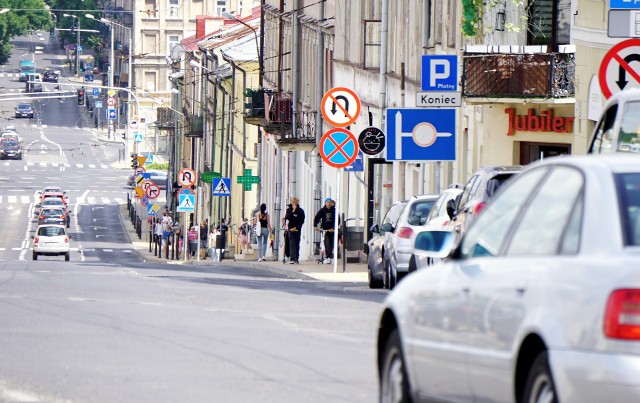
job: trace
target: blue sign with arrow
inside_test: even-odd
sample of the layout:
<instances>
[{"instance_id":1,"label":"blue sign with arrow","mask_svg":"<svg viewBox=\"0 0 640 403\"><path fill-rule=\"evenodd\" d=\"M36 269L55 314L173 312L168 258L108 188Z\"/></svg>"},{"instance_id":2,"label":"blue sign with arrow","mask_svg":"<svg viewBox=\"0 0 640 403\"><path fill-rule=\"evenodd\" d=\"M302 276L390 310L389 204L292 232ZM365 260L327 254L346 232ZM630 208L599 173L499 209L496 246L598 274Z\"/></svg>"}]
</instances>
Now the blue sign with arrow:
<instances>
[{"instance_id":1,"label":"blue sign with arrow","mask_svg":"<svg viewBox=\"0 0 640 403\"><path fill-rule=\"evenodd\" d=\"M344 172L362 172L364 171L363 162L363 155L362 151L359 151L355 161L350 165L344 168Z\"/></svg>"},{"instance_id":2,"label":"blue sign with arrow","mask_svg":"<svg viewBox=\"0 0 640 403\"><path fill-rule=\"evenodd\" d=\"M386 131L388 138L386 149L386 161L454 161L456 152L456 109L403 108L386 110Z\"/></svg>"}]
</instances>

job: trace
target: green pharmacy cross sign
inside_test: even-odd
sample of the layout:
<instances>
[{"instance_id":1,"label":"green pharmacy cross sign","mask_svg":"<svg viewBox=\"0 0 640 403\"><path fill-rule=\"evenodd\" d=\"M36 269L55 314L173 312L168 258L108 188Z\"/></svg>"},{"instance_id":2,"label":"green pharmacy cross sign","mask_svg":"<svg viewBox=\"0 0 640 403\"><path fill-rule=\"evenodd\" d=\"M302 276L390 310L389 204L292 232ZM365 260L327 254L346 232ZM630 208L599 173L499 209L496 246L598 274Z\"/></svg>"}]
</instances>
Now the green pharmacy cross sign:
<instances>
[{"instance_id":1,"label":"green pharmacy cross sign","mask_svg":"<svg viewBox=\"0 0 640 403\"><path fill-rule=\"evenodd\" d=\"M252 187L252 185L260 182L260 180L258 176L252 176L252 170L250 169L245 169L244 171L244 175L242 176L238 176L237 179L237 183L243 185L245 191L250 191Z\"/></svg>"}]
</instances>

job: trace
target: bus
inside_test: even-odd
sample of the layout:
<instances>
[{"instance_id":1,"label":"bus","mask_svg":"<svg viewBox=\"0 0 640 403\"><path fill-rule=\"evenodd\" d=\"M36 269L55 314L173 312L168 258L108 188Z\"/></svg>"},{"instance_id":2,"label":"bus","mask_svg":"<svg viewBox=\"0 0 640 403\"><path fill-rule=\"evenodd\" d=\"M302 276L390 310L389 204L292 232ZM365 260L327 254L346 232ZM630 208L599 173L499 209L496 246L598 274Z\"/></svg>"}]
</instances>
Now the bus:
<instances>
[{"instance_id":1,"label":"bus","mask_svg":"<svg viewBox=\"0 0 640 403\"><path fill-rule=\"evenodd\" d=\"M35 64L33 61L27 60L22 60L24 61L20 61L19 68L20 75L19 78L19 82L23 82L27 81L28 75L28 74L37 72L36 71Z\"/></svg>"}]
</instances>

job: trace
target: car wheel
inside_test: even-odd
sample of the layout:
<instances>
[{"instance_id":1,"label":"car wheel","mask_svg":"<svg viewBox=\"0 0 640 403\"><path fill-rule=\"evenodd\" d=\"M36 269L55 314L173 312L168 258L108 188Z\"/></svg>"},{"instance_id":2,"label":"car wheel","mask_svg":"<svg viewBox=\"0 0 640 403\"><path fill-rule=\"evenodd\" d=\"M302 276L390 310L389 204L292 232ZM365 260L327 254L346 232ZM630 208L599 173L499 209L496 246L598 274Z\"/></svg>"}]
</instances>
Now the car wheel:
<instances>
[{"instance_id":1,"label":"car wheel","mask_svg":"<svg viewBox=\"0 0 640 403\"><path fill-rule=\"evenodd\" d=\"M66 252L65 255L65 261L70 261L70 252Z\"/></svg>"},{"instance_id":2,"label":"car wheel","mask_svg":"<svg viewBox=\"0 0 640 403\"><path fill-rule=\"evenodd\" d=\"M32 260L37 260L38 255L37 252L34 251L32 254Z\"/></svg>"},{"instance_id":3,"label":"car wheel","mask_svg":"<svg viewBox=\"0 0 640 403\"><path fill-rule=\"evenodd\" d=\"M546 351L539 353L530 369L528 374L523 403L557 403L555 388L548 362L548 355Z\"/></svg>"},{"instance_id":4,"label":"car wheel","mask_svg":"<svg viewBox=\"0 0 640 403\"><path fill-rule=\"evenodd\" d=\"M384 289L388 289L390 288L389 285L390 281L389 280L389 266L387 261L383 259L383 287Z\"/></svg>"},{"instance_id":5,"label":"car wheel","mask_svg":"<svg viewBox=\"0 0 640 403\"><path fill-rule=\"evenodd\" d=\"M377 280L373 275L373 271L370 265L368 263L368 280L369 288L372 289L377 289L382 288L383 284L383 281Z\"/></svg>"},{"instance_id":6,"label":"car wheel","mask_svg":"<svg viewBox=\"0 0 640 403\"><path fill-rule=\"evenodd\" d=\"M389 282L388 280L390 290L393 290L397 284L398 279L397 276L397 270L389 265L389 271L388 269L389 275Z\"/></svg>"},{"instance_id":7,"label":"car wheel","mask_svg":"<svg viewBox=\"0 0 640 403\"><path fill-rule=\"evenodd\" d=\"M409 391L409 382L403 357L402 348L398 331L396 328L390 335L386 343L381 363L380 374L380 397L379 401L382 403L406 403L410 402Z\"/></svg>"}]
</instances>

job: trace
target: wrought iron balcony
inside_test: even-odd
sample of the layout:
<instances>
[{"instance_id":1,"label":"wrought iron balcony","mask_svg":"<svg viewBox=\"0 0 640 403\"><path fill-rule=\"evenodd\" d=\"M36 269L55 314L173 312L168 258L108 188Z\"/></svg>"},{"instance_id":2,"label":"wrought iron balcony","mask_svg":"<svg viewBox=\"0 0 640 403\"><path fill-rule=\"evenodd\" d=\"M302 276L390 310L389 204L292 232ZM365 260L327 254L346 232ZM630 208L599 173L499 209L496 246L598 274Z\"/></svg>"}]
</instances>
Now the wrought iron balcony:
<instances>
[{"instance_id":1,"label":"wrought iron balcony","mask_svg":"<svg viewBox=\"0 0 640 403\"><path fill-rule=\"evenodd\" d=\"M204 121L203 116L199 115L194 115L192 116L186 116L187 124L184 135L187 137L197 137L202 138L204 134Z\"/></svg>"},{"instance_id":2,"label":"wrought iron balcony","mask_svg":"<svg viewBox=\"0 0 640 403\"><path fill-rule=\"evenodd\" d=\"M265 132L273 135L281 148L288 150L310 151L315 147L316 141L315 119L316 111L300 112L295 113L296 129L292 128L294 124L293 104L291 93L284 93L280 94L266 89L248 89L245 93L246 100L245 107L245 121L250 124L261 126Z\"/></svg>"},{"instance_id":3,"label":"wrought iron balcony","mask_svg":"<svg viewBox=\"0 0 640 403\"><path fill-rule=\"evenodd\" d=\"M575 96L575 53L464 53L463 58L463 74L462 85L464 98L570 98Z\"/></svg>"},{"instance_id":4,"label":"wrought iron balcony","mask_svg":"<svg viewBox=\"0 0 640 403\"><path fill-rule=\"evenodd\" d=\"M158 107L156 110L156 127L161 130L175 130L175 112L170 109L171 108L165 107Z\"/></svg>"}]
</instances>

